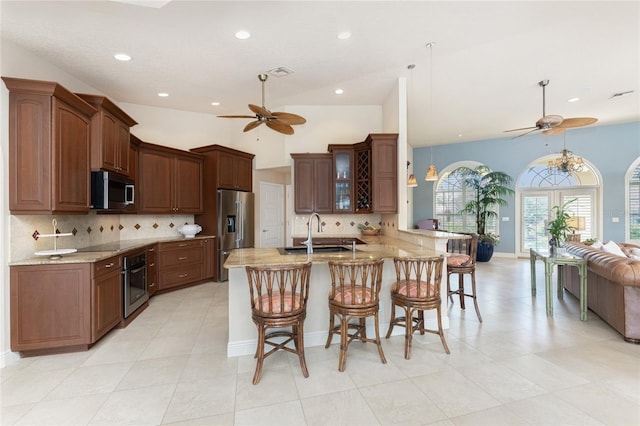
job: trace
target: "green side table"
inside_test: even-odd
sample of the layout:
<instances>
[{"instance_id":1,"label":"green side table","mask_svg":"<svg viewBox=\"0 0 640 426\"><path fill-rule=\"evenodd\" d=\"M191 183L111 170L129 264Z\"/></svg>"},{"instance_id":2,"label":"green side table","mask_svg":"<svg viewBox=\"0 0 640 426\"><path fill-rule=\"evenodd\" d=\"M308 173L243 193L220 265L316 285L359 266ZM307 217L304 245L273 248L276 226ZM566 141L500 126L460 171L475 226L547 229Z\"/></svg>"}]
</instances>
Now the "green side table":
<instances>
[{"instance_id":1,"label":"green side table","mask_svg":"<svg viewBox=\"0 0 640 426\"><path fill-rule=\"evenodd\" d=\"M557 295L558 299L563 299L563 290L564 278L562 272L563 266L573 266L578 268L580 280L580 319L583 321L587 320L587 261L581 257L566 253L551 255L548 250L538 250L530 249L531 275L531 288L532 296L536 297L536 280L535 263L537 259L541 259L544 263L545 269L545 280L546 312L547 316L552 317L553 313L552 280L553 266L558 265L557 286Z\"/></svg>"}]
</instances>

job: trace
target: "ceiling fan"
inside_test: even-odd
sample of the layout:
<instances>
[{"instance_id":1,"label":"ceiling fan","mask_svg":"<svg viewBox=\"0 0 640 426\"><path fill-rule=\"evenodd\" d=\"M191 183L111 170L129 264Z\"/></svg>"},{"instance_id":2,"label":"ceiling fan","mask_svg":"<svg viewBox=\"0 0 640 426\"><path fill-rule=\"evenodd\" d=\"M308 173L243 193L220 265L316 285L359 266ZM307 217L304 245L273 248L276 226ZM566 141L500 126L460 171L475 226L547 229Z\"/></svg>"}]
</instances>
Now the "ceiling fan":
<instances>
[{"instance_id":1,"label":"ceiling fan","mask_svg":"<svg viewBox=\"0 0 640 426\"><path fill-rule=\"evenodd\" d=\"M264 92L264 84L268 77L266 74L259 74L258 77L262 84L262 106L251 104L248 105L249 109L256 115L220 115L217 117L228 118L251 118L256 120L249 123L245 126L243 131L247 132L255 128L264 123L270 128L278 132L288 135L294 134L294 130L291 125L298 125L306 123L306 119L299 115L285 112L270 112L264 105Z\"/></svg>"},{"instance_id":2,"label":"ceiling fan","mask_svg":"<svg viewBox=\"0 0 640 426\"><path fill-rule=\"evenodd\" d=\"M563 133L568 128L587 126L596 122L598 118L588 117L563 118L561 115L546 115L545 108L545 87L549 84L549 80L543 80L538 83L543 92L543 116L536 122L535 126L529 127L507 130L504 132L527 131L513 138L513 139L521 137L533 132L540 131L547 135L557 135Z\"/></svg>"}]
</instances>

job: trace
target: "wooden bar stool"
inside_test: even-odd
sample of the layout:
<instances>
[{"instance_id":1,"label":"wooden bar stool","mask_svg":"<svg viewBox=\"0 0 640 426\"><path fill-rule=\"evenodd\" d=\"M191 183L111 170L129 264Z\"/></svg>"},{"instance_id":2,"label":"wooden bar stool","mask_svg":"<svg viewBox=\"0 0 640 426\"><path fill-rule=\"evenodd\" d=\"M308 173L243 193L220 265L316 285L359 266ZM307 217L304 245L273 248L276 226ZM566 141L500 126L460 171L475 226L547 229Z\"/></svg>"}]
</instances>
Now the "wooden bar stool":
<instances>
[{"instance_id":1,"label":"wooden bar stool","mask_svg":"<svg viewBox=\"0 0 640 426\"><path fill-rule=\"evenodd\" d=\"M330 346L334 334L339 334L341 339L340 344L339 371L345 371L347 350L350 343L355 339L376 344L382 363L386 364L386 359L383 352L379 332L379 293L381 288L383 263L382 259L373 260L342 260L328 261L332 286L329 296L329 303L330 319L329 332L325 348ZM366 331L366 317L374 317L376 339L367 338ZM340 325L335 325L335 316L339 317ZM358 323L348 323L351 318L357 319Z\"/></svg>"},{"instance_id":2,"label":"wooden bar stool","mask_svg":"<svg viewBox=\"0 0 640 426\"><path fill-rule=\"evenodd\" d=\"M459 295L461 309L465 309L465 297L472 297L477 315L480 323L482 319L477 302L475 274L478 239L478 234L468 234L472 237L469 239L450 239L447 243L447 252L451 254L447 259L447 295L453 304L453 295ZM469 273L471 280L471 293L465 293L464 282L464 275ZM454 290L451 289L450 282L450 277L454 274L458 274L458 288Z\"/></svg>"},{"instance_id":3,"label":"wooden bar stool","mask_svg":"<svg viewBox=\"0 0 640 426\"><path fill-rule=\"evenodd\" d=\"M253 381L254 386L260 381L264 359L281 349L298 355L304 378L309 376L304 353L304 321L306 317L306 305L308 296L311 262L306 263L268 266L246 266L246 271L250 288L252 319L257 326L258 334L257 350L255 356L257 360ZM292 340L295 348L284 346ZM274 347L265 353L266 344ZM279 328L277 330L267 333L268 328ZM284 329L280 329L284 327L291 327L291 331ZM278 337L277 341L271 340Z\"/></svg>"},{"instance_id":4,"label":"wooden bar stool","mask_svg":"<svg viewBox=\"0 0 640 426\"><path fill-rule=\"evenodd\" d=\"M446 353L450 353L443 332L441 316L441 299L440 290L442 279L444 256L436 257L394 257L394 262L396 273L396 282L391 288L391 297L392 303L390 323L386 337L390 337L394 326L403 326L405 330L405 346L404 357L410 360L413 333L418 330L422 336L426 332L439 335ZM438 330L425 329L424 311L437 309L437 318ZM396 306L403 308L406 314L401 317L396 317L395 310Z\"/></svg>"}]
</instances>

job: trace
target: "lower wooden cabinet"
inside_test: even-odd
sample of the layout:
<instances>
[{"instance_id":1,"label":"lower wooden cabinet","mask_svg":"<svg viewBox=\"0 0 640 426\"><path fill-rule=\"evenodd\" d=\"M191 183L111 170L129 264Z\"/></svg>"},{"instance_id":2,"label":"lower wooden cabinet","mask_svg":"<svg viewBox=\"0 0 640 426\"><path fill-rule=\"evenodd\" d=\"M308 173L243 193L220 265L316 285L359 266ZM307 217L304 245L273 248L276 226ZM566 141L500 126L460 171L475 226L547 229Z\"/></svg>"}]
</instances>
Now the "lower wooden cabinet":
<instances>
[{"instance_id":1,"label":"lower wooden cabinet","mask_svg":"<svg viewBox=\"0 0 640 426\"><path fill-rule=\"evenodd\" d=\"M158 244L159 268L158 290L161 291L194 283L213 277L213 266L211 263L213 259L213 253L212 242L208 239L194 239L192 240L186 240L161 243Z\"/></svg>"},{"instance_id":2,"label":"lower wooden cabinet","mask_svg":"<svg viewBox=\"0 0 640 426\"><path fill-rule=\"evenodd\" d=\"M91 306L92 310L91 321L92 336L91 343L95 342L118 324L123 318L123 303L122 266L120 256L116 256L93 264L92 295Z\"/></svg>"},{"instance_id":3,"label":"lower wooden cabinet","mask_svg":"<svg viewBox=\"0 0 640 426\"><path fill-rule=\"evenodd\" d=\"M148 247L146 251L147 271L147 285L149 297L152 297L156 292L158 288L158 268L157 251L158 249L156 244Z\"/></svg>"},{"instance_id":4,"label":"lower wooden cabinet","mask_svg":"<svg viewBox=\"0 0 640 426\"><path fill-rule=\"evenodd\" d=\"M11 350L35 354L74 349L86 349L119 323L122 319L122 308L121 258L117 256L95 263L12 266L10 271L11 341Z\"/></svg>"}]
</instances>

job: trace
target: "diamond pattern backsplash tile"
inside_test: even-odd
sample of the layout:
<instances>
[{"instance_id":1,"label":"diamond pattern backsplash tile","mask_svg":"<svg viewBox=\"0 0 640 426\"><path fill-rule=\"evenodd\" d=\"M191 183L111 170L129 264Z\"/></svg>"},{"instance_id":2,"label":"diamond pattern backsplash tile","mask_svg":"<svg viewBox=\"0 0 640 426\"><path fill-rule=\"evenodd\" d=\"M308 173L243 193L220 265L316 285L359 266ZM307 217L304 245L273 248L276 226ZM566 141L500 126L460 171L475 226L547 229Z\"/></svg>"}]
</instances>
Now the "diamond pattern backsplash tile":
<instances>
[{"instance_id":1,"label":"diamond pattern backsplash tile","mask_svg":"<svg viewBox=\"0 0 640 426\"><path fill-rule=\"evenodd\" d=\"M324 234L343 234L350 235L359 234L360 230L356 227L359 223L368 224L377 224L381 223L381 216L378 214L321 214ZM309 215L295 215L293 222L293 235L302 236L307 234L308 226L308 221ZM317 232L315 221L311 232L316 236Z\"/></svg>"},{"instance_id":2,"label":"diamond pattern backsplash tile","mask_svg":"<svg viewBox=\"0 0 640 426\"><path fill-rule=\"evenodd\" d=\"M73 237L59 238L56 243L58 248L79 248L122 240L171 237L183 237L177 231L174 223L195 223L192 215L173 215L160 216L138 215L98 215L93 211L86 215L10 215L11 261L25 259L33 257L36 251L48 250L53 248L53 242L51 238L37 238L41 234L48 234L52 232L52 219L57 219L56 233L73 233Z\"/></svg>"}]
</instances>

